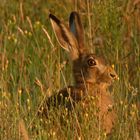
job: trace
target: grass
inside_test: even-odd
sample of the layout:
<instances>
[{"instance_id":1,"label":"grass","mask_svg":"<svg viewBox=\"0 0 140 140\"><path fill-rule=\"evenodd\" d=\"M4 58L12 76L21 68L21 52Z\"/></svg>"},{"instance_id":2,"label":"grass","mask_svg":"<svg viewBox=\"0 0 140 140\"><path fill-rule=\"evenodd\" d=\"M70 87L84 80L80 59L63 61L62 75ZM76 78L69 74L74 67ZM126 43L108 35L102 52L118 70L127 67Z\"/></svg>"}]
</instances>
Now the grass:
<instances>
[{"instance_id":1,"label":"grass","mask_svg":"<svg viewBox=\"0 0 140 140\"><path fill-rule=\"evenodd\" d=\"M37 116L37 112L39 107L47 96L52 93L56 92L60 89L73 82L70 62L67 55L64 50L60 48L59 44L57 43L48 18L48 14L51 12L59 17L64 21L68 21L68 17L71 11L76 10L80 13L85 30L85 36L87 45L92 51L105 56L109 63L114 65L120 80L114 84L112 91L112 96L114 97L118 118L116 128L113 133L112 139L117 140L126 140L130 138L134 138L136 131L136 122L139 117L139 111L136 105L140 98L140 17L140 2L136 0L125 0L121 1L111 0L94 1L94 2L87 0L67 0L59 1L55 0L51 1L39 0L35 1L31 0L27 1L12 1L4 0L0 6L0 86L0 139L6 140L9 139L13 140L20 139L34 139L38 140L55 139L66 139L70 140L75 138L75 133L77 133L74 125L77 124L77 120L75 116L67 117L67 111L62 109L64 115L65 125L61 125L60 118L61 111L52 111L49 119L45 120ZM91 108L91 112L87 115L81 117L80 132L81 137L88 139L94 139L92 132L96 130L90 129L91 125L95 121L89 116L93 113ZM106 139L105 134L102 134L100 139Z\"/></svg>"}]
</instances>

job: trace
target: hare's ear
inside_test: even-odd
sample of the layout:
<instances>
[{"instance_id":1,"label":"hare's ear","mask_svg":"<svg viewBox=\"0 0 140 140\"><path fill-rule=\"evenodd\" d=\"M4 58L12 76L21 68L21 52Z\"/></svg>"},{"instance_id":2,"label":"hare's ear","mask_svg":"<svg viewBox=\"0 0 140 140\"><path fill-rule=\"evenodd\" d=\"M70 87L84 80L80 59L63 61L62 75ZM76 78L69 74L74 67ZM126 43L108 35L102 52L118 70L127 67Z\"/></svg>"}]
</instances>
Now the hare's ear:
<instances>
[{"instance_id":1,"label":"hare's ear","mask_svg":"<svg viewBox=\"0 0 140 140\"><path fill-rule=\"evenodd\" d=\"M59 19L54 16L55 15L50 14L49 16L51 23L52 26L57 39L62 48L63 48L70 53L71 59L74 60L78 58L79 56L79 52L77 48L78 48L78 43L75 37L70 31Z\"/></svg>"},{"instance_id":2,"label":"hare's ear","mask_svg":"<svg viewBox=\"0 0 140 140\"><path fill-rule=\"evenodd\" d=\"M81 51L81 54L84 49L84 32L80 17L78 13L77 12L73 12L70 14L69 23L70 29L72 33L73 33L76 38L78 42L79 51Z\"/></svg>"}]
</instances>

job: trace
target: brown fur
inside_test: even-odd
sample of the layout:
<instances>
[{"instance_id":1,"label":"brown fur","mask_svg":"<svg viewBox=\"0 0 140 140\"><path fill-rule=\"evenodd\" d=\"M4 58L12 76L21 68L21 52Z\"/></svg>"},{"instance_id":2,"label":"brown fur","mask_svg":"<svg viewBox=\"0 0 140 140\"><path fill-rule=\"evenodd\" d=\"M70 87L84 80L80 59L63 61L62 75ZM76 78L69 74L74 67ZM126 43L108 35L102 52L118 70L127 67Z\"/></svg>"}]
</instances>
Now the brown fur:
<instances>
[{"instance_id":1,"label":"brown fur","mask_svg":"<svg viewBox=\"0 0 140 140\"><path fill-rule=\"evenodd\" d=\"M61 93L64 97L68 97L70 96L73 102L72 102L75 107L75 103L80 103L84 110L87 108L93 107L92 106L92 104L93 100L90 100L90 98L91 96L95 98L95 104L97 109L99 109L97 116L99 119L100 125L101 125L100 127L104 129L107 134L109 134L111 131L116 120L116 115L114 110L113 109L114 102L112 98L112 97L108 91L107 92L105 88L102 84L100 85L96 85L94 88L94 85L91 89L89 84L89 88L83 89L84 85L81 87L71 87L63 89L59 92L59 96ZM73 109L72 108L70 100L69 103L67 105L69 109ZM88 92L88 94L87 95L84 93ZM61 102L63 101L59 100L60 103L63 103ZM58 100L58 96L57 94L57 98Z\"/></svg>"},{"instance_id":2,"label":"brown fur","mask_svg":"<svg viewBox=\"0 0 140 140\"><path fill-rule=\"evenodd\" d=\"M113 68L107 65L104 59L91 53L86 50L84 43L84 39L83 30L80 18L78 13L76 12L72 12L70 16L70 23L69 28L67 27L57 18L54 15L50 14L50 20L55 34L57 39L61 46L63 48L68 52L69 52L73 65L73 73L75 81L75 85L73 86L67 86L69 87L63 89L58 93L54 96L49 98L47 101L48 110L50 106L59 106L64 104L65 101L65 105L70 111L74 108L76 104L80 104L82 105L84 111L84 108L90 108L92 107L90 103L89 97L98 98L95 100L95 104L99 111L97 115L102 128L106 131L107 134L111 133L113 126L115 122L116 116L115 112L113 108L114 102L110 93L108 89L109 87L116 78L117 80L117 75ZM68 99L66 103L65 99Z\"/></svg>"}]
</instances>

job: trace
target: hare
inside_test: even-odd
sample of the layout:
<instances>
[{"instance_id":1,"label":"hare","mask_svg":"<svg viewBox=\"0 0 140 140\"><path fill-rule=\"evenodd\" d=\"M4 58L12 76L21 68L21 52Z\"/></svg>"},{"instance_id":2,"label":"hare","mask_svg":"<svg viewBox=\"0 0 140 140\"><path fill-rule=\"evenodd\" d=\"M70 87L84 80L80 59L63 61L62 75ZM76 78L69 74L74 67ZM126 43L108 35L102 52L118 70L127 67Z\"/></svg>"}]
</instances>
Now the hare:
<instances>
[{"instance_id":1,"label":"hare","mask_svg":"<svg viewBox=\"0 0 140 140\"><path fill-rule=\"evenodd\" d=\"M88 97L90 97L97 98L95 102L96 107L99 109L98 114L99 120L101 123L101 127L105 130L107 134L111 133L111 131L113 127L116 116L115 111L110 107L112 107L114 103L111 95L108 88L118 77L116 73L112 67L108 66L103 58L94 54L90 53L90 51L86 49L84 41L84 32L80 17L78 13L74 11L70 14L69 23L69 27L68 27L61 22L58 18L51 14L49 16L53 30L57 39L57 40L62 48L70 55L70 59L72 60L73 67L72 67L75 84L74 86L69 86L63 89L58 93L54 96L48 98L47 103L48 110L50 106L59 106L64 105L70 110L72 110L76 105L77 104L81 103L85 108L90 107L89 104L90 101ZM68 99L66 104L65 99Z\"/></svg>"}]
</instances>

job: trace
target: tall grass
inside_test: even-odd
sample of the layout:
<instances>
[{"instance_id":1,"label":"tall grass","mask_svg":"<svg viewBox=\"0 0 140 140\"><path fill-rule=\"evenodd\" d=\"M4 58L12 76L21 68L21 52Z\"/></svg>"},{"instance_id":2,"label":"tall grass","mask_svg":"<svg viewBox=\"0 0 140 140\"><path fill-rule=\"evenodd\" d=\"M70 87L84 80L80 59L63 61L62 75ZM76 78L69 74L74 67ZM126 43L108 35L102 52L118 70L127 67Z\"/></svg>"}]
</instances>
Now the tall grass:
<instances>
[{"instance_id":1,"label":"tall grass","mask_svg":"<svg viewBox=\"0 0 140 140\"><path fill-rule=\"evenodd\" d=\"M37 116L38 108L49 95L56 92L60 89L73 82L70 62L67 55L60 47L56 40L49 22L48 15L51 12L59 17L64 21L68 21L68 17L71 11L75 10L79 12L81 16L84 25L86 42L87 46L94 52L105 57L109 62L109 63L114 65L120 80L113 85L112 92L115 102L115 106L117 111L118 119L113 135L111 139L122 139L126 140L130 138L135 139L136 133L136 122L139 117L139 111L136 105L140 98L140 17L140 2L137 0L107 0L98 1L82 0L66 0L60 1L56 0L50 1L40 0L18 1L14 0L12 1L4 0L0 6L0 94L0 139L6 140L9 139L13 140L23 138L19 126L23 127L25 131L25 135L31 139L43 140L44 139L74 139L80 133L81 138L89 139L94 139L92 132L96 130L90 129L90 125L95 121L86 114L81 118L80 131L75 130L75 126L77 122L75 117L67 118L67 111L63 109L64 115L65 125L61 125L60 116L61 112L52 110L49 120ZM99 139L106 139L105 133ZM21 125L20 120L24 120Z\"/></svg>"}]
</instances>

